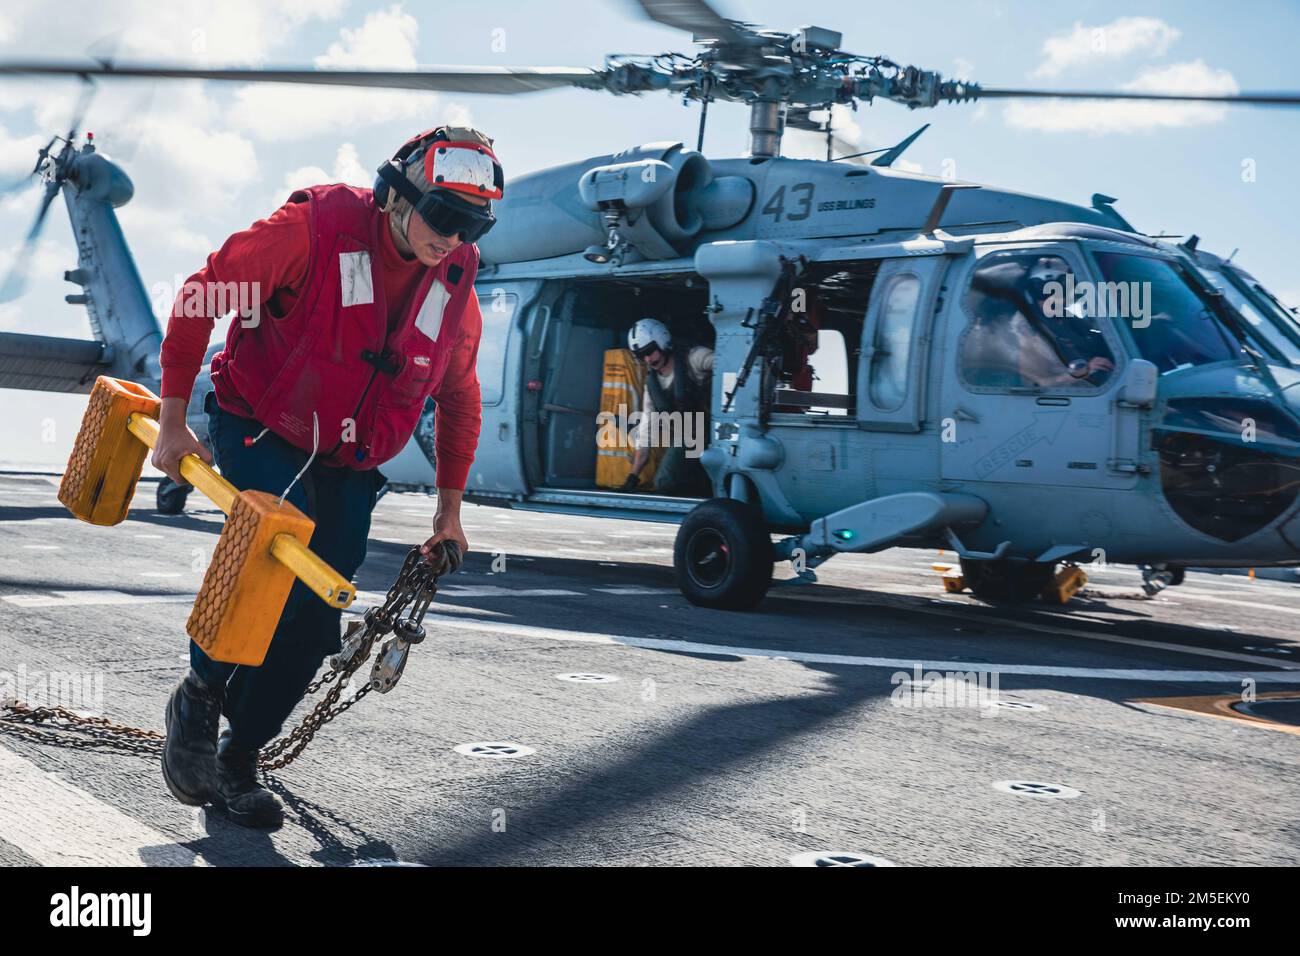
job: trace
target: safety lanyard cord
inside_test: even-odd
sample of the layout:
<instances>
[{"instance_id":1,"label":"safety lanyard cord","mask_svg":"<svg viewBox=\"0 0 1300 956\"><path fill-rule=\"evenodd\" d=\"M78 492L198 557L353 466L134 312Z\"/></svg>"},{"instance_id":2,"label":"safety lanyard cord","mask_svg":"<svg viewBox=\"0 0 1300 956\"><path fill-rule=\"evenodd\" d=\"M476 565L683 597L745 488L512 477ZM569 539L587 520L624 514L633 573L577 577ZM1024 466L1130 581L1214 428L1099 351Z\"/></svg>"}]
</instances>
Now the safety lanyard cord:
<instances>
[{"instance_id":1,"label":"safety lanyard cord","mask_svg":"<svg viewBox=\"0 0 1300 956\"><path fill-rule=\"evenodd\" d=\"M318 452L319 444L319 435L318 418L317 413L313 410L313 450L311 455L300 471L293 478L280 497L278 502L278 506L282 506L285 498L293 487L307 471L311 465Z\"/></svg>"}]
</instances>

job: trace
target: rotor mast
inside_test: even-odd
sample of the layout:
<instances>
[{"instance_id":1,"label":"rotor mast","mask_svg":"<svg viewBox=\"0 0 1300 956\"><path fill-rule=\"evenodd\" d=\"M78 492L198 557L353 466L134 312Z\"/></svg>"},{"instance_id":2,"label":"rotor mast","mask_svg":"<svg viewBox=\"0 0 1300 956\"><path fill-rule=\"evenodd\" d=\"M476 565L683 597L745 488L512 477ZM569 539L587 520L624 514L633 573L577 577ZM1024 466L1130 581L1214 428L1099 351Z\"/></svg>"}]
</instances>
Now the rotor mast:
<instances>
[{"instance_id":1,"label":"rotor mast","mask_svg":"<svg viewBox=\"0 0 1300 956\"><path fill-rule=\"evenodd\" d=\"M756 158L773 158L779 156L784 124L782 120L783 103L779 99L757 98L751 105L749 128L751 139L751 155Z\"/></svg>"}]
</instances>

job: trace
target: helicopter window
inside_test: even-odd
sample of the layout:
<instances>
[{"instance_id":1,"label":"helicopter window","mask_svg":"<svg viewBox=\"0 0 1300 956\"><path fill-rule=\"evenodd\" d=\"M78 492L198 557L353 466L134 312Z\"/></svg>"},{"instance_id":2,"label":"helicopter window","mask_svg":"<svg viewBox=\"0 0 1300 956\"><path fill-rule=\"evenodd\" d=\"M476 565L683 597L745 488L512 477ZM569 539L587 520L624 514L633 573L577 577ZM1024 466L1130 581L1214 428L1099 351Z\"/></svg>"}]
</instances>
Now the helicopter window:
<instances>
[{"instance_id":1,"label":"helicopter window","mask_svg":"<svg viewBox=\"0 0 1300 956\"><path fill-rule=\"evenodd\" d=\"M480 384L482 405L493 405L499 403L503 397L506 350L510 329L518 304L518 294L501 290L493 290L492 294L485 296L479 304L483 320L483 330L479 343L476 370Z\"/></svg>"},{"instance_id":2,"label":"helicopter window","mask_svg":"<svg viewBox=\"0 0 1300 956\"><path fill-rule=\"evenodd\" d=\"M879 409L889 411L898 410L906 397L912 338L912 332L921 290L919 277L912 275L899 275L890 282L886 291L872 348L869 391L872 403Z\"/></svg>"},{"instance_id":3,"label":"helicopter window","mask_svg":"<svg viewBox=\"0 0 1300 956\"><path fill-rule=\"evenodd\" d=\"M1291 365L1300 365L1300 346L1282 329L1274 316L1263 313L1243 292L1235 282L1223 274L1211 269L1201 269L1202 273L1215 288L1222 292L1227 300L1246 320L1255 334L1266 340Z\"/></svg>"},{"instance_id":4,"label":"helicopter window","mask_svg":"<svg viewBox=\"0 0 1300 956\"><path fill-rule=\"evenodd\" d=\"M1104 252L1097 252L1096 259L1107 282L1142 290L1146 301L1145 315L1128 319L1140 356L1156 364L1162 374L1186 367L1233 360L1241 357L1241 346L1216 314L1213 305L1200 297L1186 278L1168 261L1147 256Z\"/></svg>"},{"instance_id":5,"label":"helicopter window","mask_svg":"<svg viewBox=\"0 0 1300 956\"><path fill-rule=\"evenodd\" d=\"M1097 387L1106 383L1114 369L1114 356L1098 323L1078 301L1070 303L1065 300L1075 286L1072 270L1062 256L1038 254L999 255L985 260L974 272L962 304L971 320L961 340L959 362L961 377L968 386L999 388L1064 388Z\"/></svg>"},{"instance_id":6,"label":"helicopter window","mask_svg":"<svg viewBox=\"0 0 1300 956\"><path fill-rule=\"evenodd\" d=\"M1300 322L1297 318L1297 311L1285 305L1267 289L1257 282L1251 282L1252 287L1271 307L1279 319L1282 326L1300 334ZM1233 275L1244 281L1246 277L1238 274L1234 271Z\"/></svg>"},{"instance_id":7,"label":"helicopter window","mask_svg":"<svg viewBox=\"0 0 1300 956\"><path fill-rule=\"evenodd\" d=\"M825 395L849 396L848 354L843 333L834 329L822 329L817 332L817 348L807 359L812 372L813 391ZM848 415L847 407L837 407L814 405L809 407L808 412L839 416Z\"/></svg>"},{"instance_id":8,"label":"helicopter window","mask_svg":"<svg viewBox=\"0 0 1300 956\"><path fill-rule=\"evenodd\" d=\"M854 411L857 380L850 370L856 368L865 315L873 284L880 267L879 260L864 261L834 261L810 265L800 286L805 292L806 323L782 357L782 375L771 400L773 412L818 415L840 421Z\"/></svg>"}]
</instances>

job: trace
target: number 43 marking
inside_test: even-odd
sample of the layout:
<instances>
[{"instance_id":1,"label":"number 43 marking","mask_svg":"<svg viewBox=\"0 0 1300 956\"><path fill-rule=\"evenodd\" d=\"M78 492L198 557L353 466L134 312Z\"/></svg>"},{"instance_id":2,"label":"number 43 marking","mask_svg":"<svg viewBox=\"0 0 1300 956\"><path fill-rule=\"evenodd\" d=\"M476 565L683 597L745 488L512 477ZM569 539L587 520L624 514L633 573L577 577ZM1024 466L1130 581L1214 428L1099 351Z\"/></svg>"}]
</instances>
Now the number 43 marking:
<instances>
[{"instance_id":1,"label":"number 43 marking","mask_svg":"<svg viewBox=\"0 0 1300 956\"><path fill-rule=\"evenodd\" d=\"M780 222L783 217L788 221L800 221L808 218L811 213L814 184L805 182L790 187L789 191L798 211L786 214L786 185L778 187L762 210L762 214L774 216L774 222Z\"/></svg>"}]
</instances>

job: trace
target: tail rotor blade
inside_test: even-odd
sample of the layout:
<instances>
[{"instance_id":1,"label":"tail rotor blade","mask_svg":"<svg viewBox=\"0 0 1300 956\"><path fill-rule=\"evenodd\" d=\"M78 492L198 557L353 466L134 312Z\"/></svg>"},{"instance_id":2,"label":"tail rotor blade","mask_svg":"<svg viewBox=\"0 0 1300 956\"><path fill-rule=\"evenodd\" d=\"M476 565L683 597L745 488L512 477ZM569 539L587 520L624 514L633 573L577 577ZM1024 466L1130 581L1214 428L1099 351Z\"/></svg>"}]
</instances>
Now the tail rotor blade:
<instances>
[{"instance_id":1,"label":"tail rotor blade","mask_svg":"<svg viewBox=\"0 0 1300 956\"><path fill-rule=\"evenodd\" d=\"M6 303L21 296L25 290L34 258L35 249L47 214L54 199L58 194L62 186L62 182L51 182L47 184L45 195L32 226L29 230L0 289L0 303Z\"/></svg>"},{"instance_id":2,"label":"tail rotor blade","mask_svg":"<svg viewBox=\"0 0 1300 956\"><path fill-rule=\"evenodd\" d=\"M84 118L97 90L96 82L88 76L83 78L83 85L73 113L73 118L66 138L69 143L73 142L82 125Z\"/></svg>"}]
</instances>

